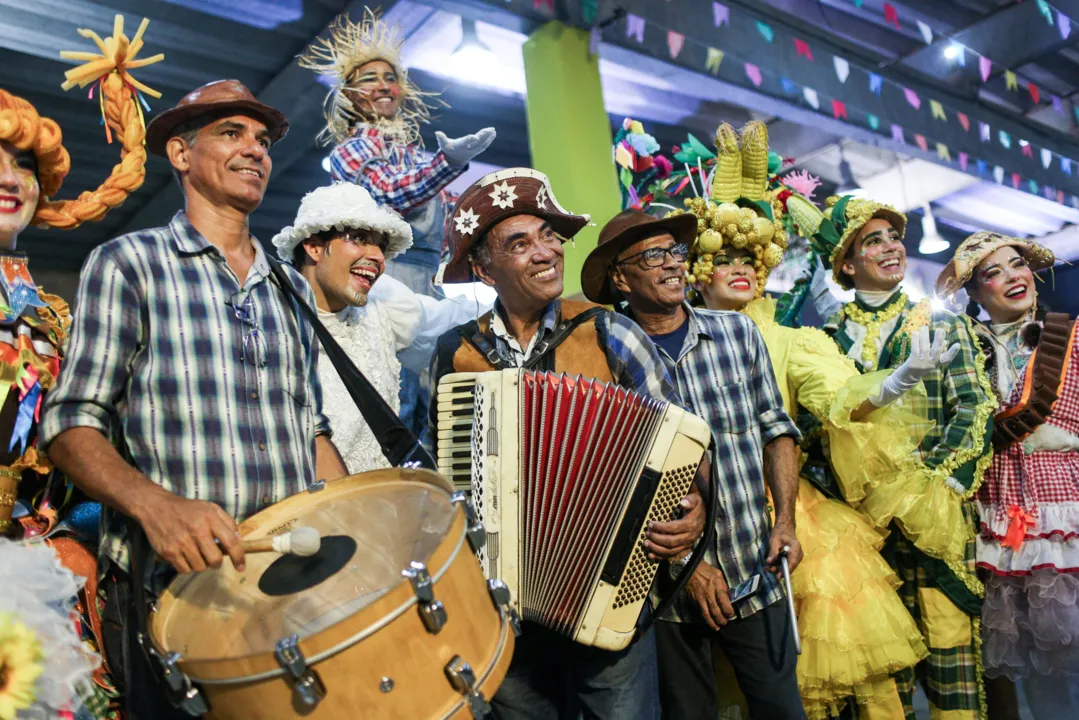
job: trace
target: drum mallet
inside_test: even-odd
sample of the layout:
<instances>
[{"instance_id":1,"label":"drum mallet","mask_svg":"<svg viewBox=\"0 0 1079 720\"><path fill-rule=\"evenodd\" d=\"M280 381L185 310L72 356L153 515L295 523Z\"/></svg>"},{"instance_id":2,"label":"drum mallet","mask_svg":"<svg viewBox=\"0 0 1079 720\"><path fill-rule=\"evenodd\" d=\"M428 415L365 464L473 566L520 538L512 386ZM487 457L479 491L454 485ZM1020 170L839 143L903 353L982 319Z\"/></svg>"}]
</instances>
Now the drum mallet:
<instances>
[{"instance_id":1,"label":"drum mallet","mask_svg":"<svg viewBox=\"0 0 1079 720\"><path fill-rule=\"evenodd\" d=\"M242 545L245 553L274 552L285 554L291 554L303 557L314 555L318 553L321 543L321 538L317 529L305 526L296 528L289 532L277 535L254 539L243 540Z\"/></svg>"},{"instance_id":2,"label":"drum mallet","mask_svg":"<svg viewBox=\"0 0 1079 720\"><path fill-rule=\"evenodd\" d=\"M791 582L789 566L787 556L790 550L789 546L784 546L780 557L781 563L781 568L785 585L789 613L792 625L796 654L801 655L802 650Z\"/></svg>"}]
</instances>

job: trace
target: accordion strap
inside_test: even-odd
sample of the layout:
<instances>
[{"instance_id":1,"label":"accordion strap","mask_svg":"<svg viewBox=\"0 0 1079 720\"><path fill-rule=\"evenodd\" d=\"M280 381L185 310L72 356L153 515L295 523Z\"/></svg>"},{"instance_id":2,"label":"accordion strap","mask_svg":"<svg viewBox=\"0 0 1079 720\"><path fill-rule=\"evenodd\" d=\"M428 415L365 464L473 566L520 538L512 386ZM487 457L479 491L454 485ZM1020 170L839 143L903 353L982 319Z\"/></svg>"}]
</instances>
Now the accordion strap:
<instances>
[{"instance_id":1,"label":"accordion strap","mask_svg":"<svg viewBox=\"0 0 1079 720\"><path fill-rule=\"evenodd\" d=\"M521 365L521 369L554 369L539 367L561 343L565 341L579 326L608 311L605 307L597 306L587 309L568 320L560 321L548 337L538 342L529 358ZM475 348L496 369L513 369L517 367L500 355L494 344L483 331L477 321L472 321L461 329L462 338Z\"/></svg>"},{"instance_id":2,"label":"accordion strap","mask_svg":"<svg viewBox=\"0 0 1079 720\"><path fill-rule=\"evenodd\" d=\"M1018 404L996 415L991 440L995 448L1001 449L1012 443L1022 441L1047 420L1059 398L1070 360L1076 322L1063 313L1048 313L1036 348L1028 366L1021 398Z\"/></svg>"}]
</instances>

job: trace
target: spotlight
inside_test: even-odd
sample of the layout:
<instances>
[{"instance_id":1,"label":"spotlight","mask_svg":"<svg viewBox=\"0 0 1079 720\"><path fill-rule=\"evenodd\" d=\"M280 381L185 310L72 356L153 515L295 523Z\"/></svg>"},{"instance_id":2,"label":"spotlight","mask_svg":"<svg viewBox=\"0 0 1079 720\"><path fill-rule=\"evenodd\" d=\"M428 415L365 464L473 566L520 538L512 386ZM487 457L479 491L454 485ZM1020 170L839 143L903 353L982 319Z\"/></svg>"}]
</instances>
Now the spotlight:
<instances>
[{"instance_id":1,"label":"spotlight","mask_svg":"<svg viewBox=\"0 0 1079 720\"><path fill-rule=\"evenodd\" d=\"M944 57L949 60L954 61L960 58L960 57L964 51L962 46L957 43L953 43L946 46L943 51Z\"/></svg>"},{"instance_id":2,"label":"spotlight","mask_svg":"<svg viewBox=\"0 0 1079 720\"><path fill-rule=\"evenodd\" d=\"M946 250L950 247L950 243L940 236L931 208L927 203L923 208L924 215L922 221L922 229L923 233L919 245L919 253L926 255L935 254Z\"/></svg>"},{"instance_id":3,"label":"spotlight","mask_svg":"<svg viewBox=\"0 0 1079 720\"><path fill-rule=\"evenodd\" d=\"M461 41L450 57L451 72L458 77L468 77L475 74L489 73L498 68L498 60L492 50L478 38L475 20L461 17L462 37Z\"/></svg>"}]
</instances>

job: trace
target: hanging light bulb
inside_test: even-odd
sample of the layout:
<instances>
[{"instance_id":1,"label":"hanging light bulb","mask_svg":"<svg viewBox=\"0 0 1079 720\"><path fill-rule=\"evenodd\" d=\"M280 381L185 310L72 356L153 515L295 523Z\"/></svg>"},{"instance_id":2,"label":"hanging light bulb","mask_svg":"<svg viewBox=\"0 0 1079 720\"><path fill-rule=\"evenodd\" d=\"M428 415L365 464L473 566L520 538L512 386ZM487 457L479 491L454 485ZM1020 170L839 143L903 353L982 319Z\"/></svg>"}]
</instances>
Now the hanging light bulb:
<instances>
[{"instance_id":1,"label":"hanging light bulb","mask_svg":"<svg viewBox=\"0 0 1079 720\"><path fill-rule=\"evenodd\" d=\"M922 231L922 237L919 244L919 253L926 255L939 253L951 247L949 242L940 236L932 210L928 203L923 206Z\"/></svg>"},{"instance_id":2,"label":"hanging light bulb","mask_svg":"<svg viewBox=\"0 0 1079 720\"><path fill-rule=\"evenodd\" d=\"M452 54L449 63L451 73L460 77L467 77L472 75L491 72L497 69L499 65L497 58L491 49L479 39L475 20L461 17L462 39Z\"/></svg>"}]
</instances>

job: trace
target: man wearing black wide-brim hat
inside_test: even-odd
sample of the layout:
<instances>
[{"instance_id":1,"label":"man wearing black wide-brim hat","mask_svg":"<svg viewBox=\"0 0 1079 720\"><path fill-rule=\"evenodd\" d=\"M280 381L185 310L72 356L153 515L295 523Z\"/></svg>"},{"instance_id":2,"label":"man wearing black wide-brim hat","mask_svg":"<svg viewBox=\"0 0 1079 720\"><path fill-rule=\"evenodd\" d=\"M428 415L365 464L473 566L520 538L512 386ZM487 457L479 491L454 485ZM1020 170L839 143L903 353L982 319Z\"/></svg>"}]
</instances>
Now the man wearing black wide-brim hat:
<instances>
[{"instance_id":1,"label":"man wearing black wide-brim hat","mask_svg":"<svg viewBox=\"0 0 1079 720\"><path fill-rule=\"evenodd\" d=\"M570 213L558 204L546 175L530 168L512 168L485 175L464 192L454 208L449 236L450 260L439 272L439 282L481 282L494 288L498 297L493 310L476 321L454 329L440 338L432 371L433 397L440 378L453 372L483 372L511 368L528 368L596 378L663 401L680 402L653 344L635 323L599 305L562 299L564 244L588 223L589 217ZM583 645L535 623L525 622L507 676L491 702L503 719L575 717L580 709L590 718L655 720L659 715L654 633L647 633L623 651L610 651ZM690 550L704 526L704 511L698 494L682 500L687 515L680 521L658 524L648 531L645 549L655 558L677 557ZM437 397L432 398L432 425L436 420Z\"/></svg>"},{"instance_id":2,"label":"man wearing black wide-brim hat","mask_svg":"<svg viewBox=\"0 0 1079 720\"><path fill-rule=\"evenodd\" d=\"M147 126L148 151L167 158L184 190L185 204L168 225L127 234L97 247L83 265L68 354L68 368L48 398L40 432L41 447L73 482L108 509L101 551L106 564L106 615L124 627L105 642L114 671L120 662L132 718L188 717L167 705L135 636L136 622L125 516L139 525L156 555L182 574L220 566L226 554L241 572L245 561L236 523L320 480L346 474L323 415L313 332L272 280L265 251L249 233L248 218L262 201L271 170L270 148L288 129L282 113L259 102L239 81L225 80L203 85ZM284 267L289 279L314 306L313 292L299 273ZM167 567L153 575L157 590L164 586ZM117 452L114 438L131 462Z\"/></svg>"}]
</instances>

